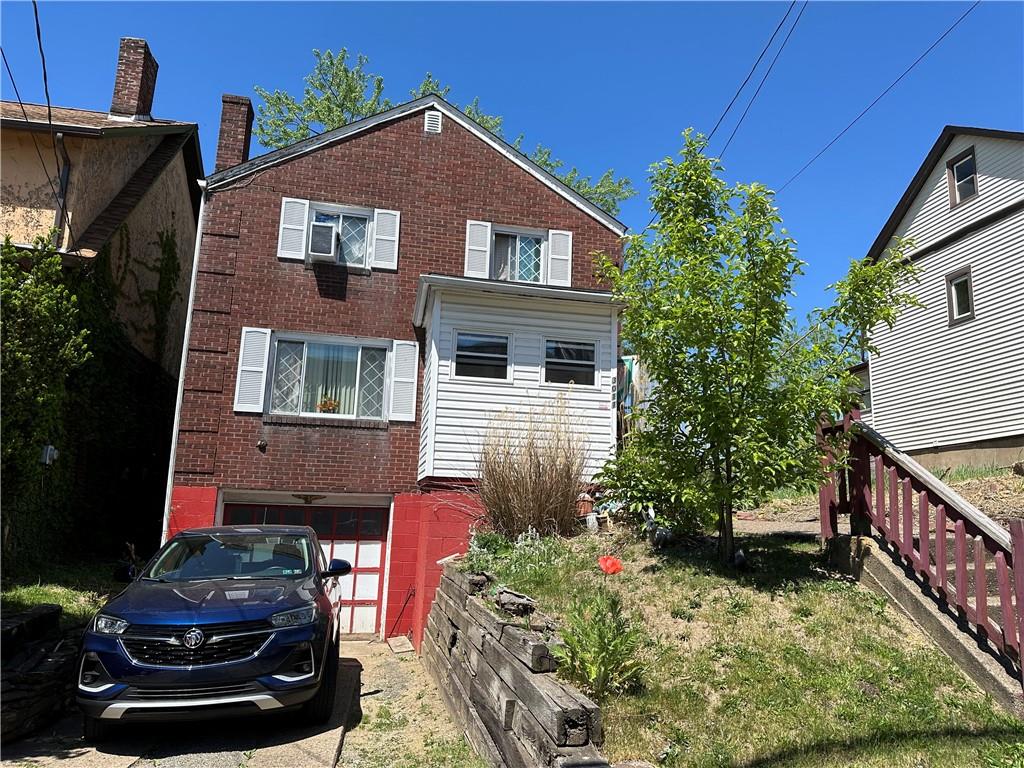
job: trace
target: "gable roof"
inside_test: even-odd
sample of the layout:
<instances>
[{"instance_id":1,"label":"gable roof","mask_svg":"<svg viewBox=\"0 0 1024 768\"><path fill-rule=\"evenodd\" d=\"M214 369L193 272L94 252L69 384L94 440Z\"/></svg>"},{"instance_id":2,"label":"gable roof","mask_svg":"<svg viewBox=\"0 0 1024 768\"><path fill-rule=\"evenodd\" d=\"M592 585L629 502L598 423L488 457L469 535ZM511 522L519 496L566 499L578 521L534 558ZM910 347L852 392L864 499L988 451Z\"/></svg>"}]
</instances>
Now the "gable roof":
<instances>
[{"instance_id":1,"label":"gable roof","mask_svg":"<svg viewBox=\"0 0 1024 768\"><path fill-rule=\"evenodd\" d=\"M587 199L502 139L484 128L445 100L435 95L428 95L313 137L308 138L215 173L209 177L209 188L211 192L252 173L355 136L378 126L429 108L436 109L472 133L580 209L620 236L625 234L626 226L600 207Z\"/></svg>"},{"instance_id":2,"label":"gable roof","mask_svg":"<svg viewBox=\"0 0 1024 768\"><path fill-rule=\"evenodd\" d=\"M891 214L869 249L867 259L873 261L878 259L883 253L896 230L926 182L930 174L954 138L959 135L967 135L990 138L1024 141L1024 132L961 126L946 125L943 129Z\"/></svg>"}]
</instances>

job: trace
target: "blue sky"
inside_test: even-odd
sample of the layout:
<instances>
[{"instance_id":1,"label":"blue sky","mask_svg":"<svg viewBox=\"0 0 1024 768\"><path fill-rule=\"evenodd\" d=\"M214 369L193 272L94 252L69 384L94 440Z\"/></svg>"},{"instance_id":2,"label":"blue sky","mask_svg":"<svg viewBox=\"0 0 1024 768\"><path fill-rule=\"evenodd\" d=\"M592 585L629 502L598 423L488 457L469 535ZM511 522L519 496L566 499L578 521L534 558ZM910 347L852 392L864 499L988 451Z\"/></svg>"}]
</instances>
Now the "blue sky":
<instances>
[{"instance_id":1,"label":"blue sky","mask_svg":"<svg viewBox=\"0 0 1024 768\"><path fill-rule=\"evenodd\" d=\"M635 231L648 222L646 171L651 163L677 151L686 126L708 133L785 11L787 3L476 4L40 3L52 103L56 105L108 109L120 36L147 38L160 65L154 115L199 122L206 169L212 170L222 92L254 95L253 84L299 92L313 61L310 50L346 47L370 56L371 70L384 75L390 99L401 102L428 70L453 87L450 99L460 104L480 95L483 109L506 117L506 135L526 134L526 147L542 141L565 161L595 175L610 167L632 178L641 193L623 206L620 218ZM985 2L835 146L777 198L786 225L808 266L793 304L799 315L825 302L824 286L843 275L849 260L863 255L945 123L1024 130L1024 3ZM724 158L727 178L779 187L963 13L968 2L836 3L812 2ZM30 3L5 1L0 8L0 38L25 101L44 100ZM751 85L720 129L710 150L718 153L753 89ZM3 74L3 98L13 98L9 79Z\"/></svg>"}]
</instances>

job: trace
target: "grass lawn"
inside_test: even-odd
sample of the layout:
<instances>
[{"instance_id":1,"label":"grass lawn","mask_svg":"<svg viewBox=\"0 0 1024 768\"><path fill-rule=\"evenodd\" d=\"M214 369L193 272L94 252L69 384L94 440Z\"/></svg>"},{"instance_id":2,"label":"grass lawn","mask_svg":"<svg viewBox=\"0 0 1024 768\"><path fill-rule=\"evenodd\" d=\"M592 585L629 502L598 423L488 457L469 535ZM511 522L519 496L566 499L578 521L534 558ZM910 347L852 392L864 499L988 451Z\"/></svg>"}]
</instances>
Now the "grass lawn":
<instances>
[{"instance_id":1,"label":"grass lawn","mask_svg":"<svg viewBox=\"0 0 1024 768\"><path fill-rule=\"evenodd\" d=\"M566 612L574 596L595 588L598 554L615 554L623 559L624 572L607 578L607 584L621 594L635 621L643 625L650 639L645 653L648 669L646 688L638 694L616 697L602 703L606 734L605 755L613 760L641 759L668 766L907 766L1024 766L1024 725L998 708L907 620L867 589L825 569L816 544L763 537L739 539L754 567L741 575L719 569L712 546L696 545L652 555L645 545L630 540L586 535L570 541L540 540L485 560L484 565L508 586L538 598L542 610L557 616Z\"/></svg>"},{"instance_id":2,"label":"grass lawn","mask_svg":"<svg viewBox=\"0 0 1024 768\"><path fill-rule=\"evenodd\" d=\"M56 563L35 571L22 573L12 578L5 578L0 595L0 610L5 614L21 611L43 603L59 604L63 609L62 622L65 626L85 623L106 601L108 595L119 592L126 585L115 582L112 577L116 562Z\"/></svg>"}]
</instances>

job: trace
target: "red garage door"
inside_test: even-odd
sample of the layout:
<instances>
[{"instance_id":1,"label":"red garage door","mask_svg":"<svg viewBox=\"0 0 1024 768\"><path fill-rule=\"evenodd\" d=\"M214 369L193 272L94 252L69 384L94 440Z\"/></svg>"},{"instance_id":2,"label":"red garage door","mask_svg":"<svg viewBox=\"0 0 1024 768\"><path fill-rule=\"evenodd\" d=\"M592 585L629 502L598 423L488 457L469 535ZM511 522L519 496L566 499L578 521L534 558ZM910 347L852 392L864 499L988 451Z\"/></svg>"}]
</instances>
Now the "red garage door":
<instances>
[{"instance_id":1,"label":"red garage door","mask_svg":"<svg viewBox=\"0 0 1024 768\"><path fill-rule=\"evenodd\" d=\"M387 535L388 509L383 507L345 507L238 504L224 504L224 525L281 524L311 526L317 533L327 560L334 558L346 560L352 564L353 572L339 580L336 598L339 605L339 619L342 633L362 634L378 632L383 601L383 586Z\"/></svg>"}]
</instances>

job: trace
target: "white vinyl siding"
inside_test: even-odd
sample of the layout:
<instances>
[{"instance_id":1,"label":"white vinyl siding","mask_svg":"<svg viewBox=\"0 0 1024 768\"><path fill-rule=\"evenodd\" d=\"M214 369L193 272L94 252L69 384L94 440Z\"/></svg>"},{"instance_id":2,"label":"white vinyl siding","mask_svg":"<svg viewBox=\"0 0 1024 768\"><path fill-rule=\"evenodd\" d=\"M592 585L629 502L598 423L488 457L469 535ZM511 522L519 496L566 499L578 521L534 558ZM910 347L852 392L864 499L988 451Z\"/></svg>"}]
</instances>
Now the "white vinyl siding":
<instances>
[{"instance_id":1,"label":"white vinyl siding","mask_svg":"<svg viewBox=\"0 0 1024 768\"><path fill-rule=\"evenodd\" d=\"M422 436L433 445L421 445L420 476L472 478L477 476L479 454L487 428L504 412L525 421L527 414L545 406L552 407L563 397L570 418L587 450L586 475L589 480L612 454L615 445L614 394L615 358L614 307L567 300L543 300L485 294L439 293L428 332L437 352L436 367L423 391L432 394L433 402L424 406L424 414L430 413L430 422L422 421L429 434ZM510 336L511 381L452 377L455 332L466 329ZM542 379L545 339L589 340L595 344L598 358L595 387L574 387L545 384Z\"/></svg>"},{"instance_id":2,"label":"white vinyl siding","mask_svg":"<svg viewBox=\"0 0 1024 768\"><path fill-rule=\"evenodd\" d=\"M1024 198L1024 142L1015 140L961 135L954 138L932 170L922 189L895 231L895 235L913 238L915 249L924 248L968 224ZM978 191L976 195L951 209L947 162L972 146L974 146Z\"/></svg>"},{"instance_id":3,"label":"white vinyl siding","mask_svg":"<svg viewBox=\"0 0 1024 768\"><path fill-rule=\"evenodd\" d=\"M892 329L876 328L872 338L879 351L870 358L873 427L905 451L1024 434L1024 345L1021 341L1021 320L1024 310L1024 213L1020 211L918 261L920 282L909 288L926 306L905 310ZM974 317L968 322L950 324L947 295L947 275L970 266ZM992 146L977 140L980 181L980 198L962 207L975 206L993 189L994 182L986 182L983 146ZM919 229L915 221L908 221L907 229ZM1003 206L1014 200L1003 199Z\"/></svg>"},{"instance_id":4,"label":"white vinyl siding","mask_svg":"<svg viewBox=\"0 0 1024 768\"><path fill-rule=\"evenodd\" d=\"M434 395L437 384L437 369L438 353L433 331L437 326L439 315L439 301L433 300L428 316L425 330L426 350L424 357L424 367L420 421L421 425L418 470L418 477L422 478L433 475L434 419L436 412L436 399Z\"/></svg>"}]
</instances>

